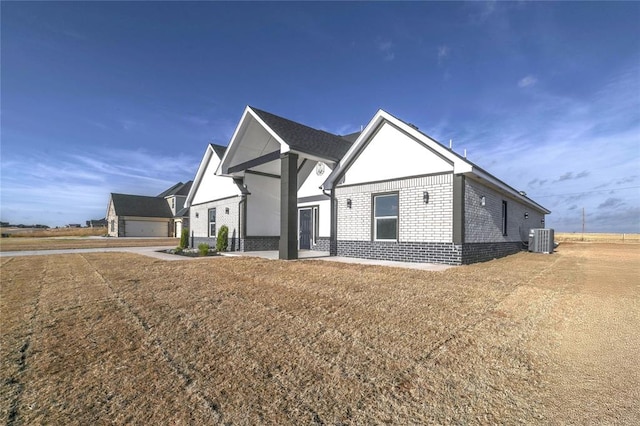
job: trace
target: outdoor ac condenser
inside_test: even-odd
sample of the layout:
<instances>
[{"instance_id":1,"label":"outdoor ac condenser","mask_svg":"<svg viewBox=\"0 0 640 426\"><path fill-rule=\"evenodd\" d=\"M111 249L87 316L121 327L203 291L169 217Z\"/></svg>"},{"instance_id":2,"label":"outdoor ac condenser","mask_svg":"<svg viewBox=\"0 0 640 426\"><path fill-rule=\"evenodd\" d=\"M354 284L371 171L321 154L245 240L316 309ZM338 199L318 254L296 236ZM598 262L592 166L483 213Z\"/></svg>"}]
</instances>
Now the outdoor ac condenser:
<instances>
[{"instance_id":1,"label":"outdoor ac condenser","mask_svg":"<svg viewBox=\"0 0 640 426\"><path fill-rule=\"evenodd\" d=\"M530 252L543 253L552 253L554 248L554 229L531 229L529 233L529 238L528 249Z\"/></svg>"}]
</instances>

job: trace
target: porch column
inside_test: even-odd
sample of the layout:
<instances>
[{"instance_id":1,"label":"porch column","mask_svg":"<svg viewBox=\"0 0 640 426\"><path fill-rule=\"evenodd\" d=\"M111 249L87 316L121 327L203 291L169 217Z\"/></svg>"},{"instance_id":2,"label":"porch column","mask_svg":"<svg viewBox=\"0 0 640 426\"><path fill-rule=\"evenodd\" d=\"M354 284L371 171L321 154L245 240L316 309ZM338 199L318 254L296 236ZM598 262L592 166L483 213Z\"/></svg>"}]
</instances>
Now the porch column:
<instances>
[{"instance_id":1,"label":"porch column","mask_svg":"<svg viewBox=\"0 0 640 426\"><path fill-rule=\"evenodd\" d=\"M281 168L281 185L280 230L279 253L279 259L289 260L298 258L297 240L297 165L298 155L294 153L290 153L280 154Z\"/></svg>"}]
</instances>

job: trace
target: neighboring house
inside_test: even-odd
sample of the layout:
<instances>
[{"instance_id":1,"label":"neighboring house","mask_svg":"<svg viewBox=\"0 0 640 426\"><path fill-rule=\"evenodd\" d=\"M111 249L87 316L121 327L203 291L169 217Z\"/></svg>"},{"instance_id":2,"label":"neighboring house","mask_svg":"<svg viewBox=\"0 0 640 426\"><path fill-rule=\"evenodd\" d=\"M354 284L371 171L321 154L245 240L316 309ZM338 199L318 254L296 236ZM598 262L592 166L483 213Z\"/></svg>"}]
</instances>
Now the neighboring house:
<instances>
[{"instance_id":1,"label":"neighboring house","mask_svg":"<svg viewBox=\"0 0 640 426\"><path fill-rule=\"evenodd\" d=\"M180 182L158 195L157 197L165 199L169 205L173 216L172 229L172 236L179 237L181 234L183 228L189 228L189 211L188 207L185 207L185 202L192 186L193 181L189 181L185 183Z\"/></svg>"},{"instance_id":2,"label":"neighboring house","mask_svg":"<svg viewBox=\"0 0 640 426\"><path fill-rule=\"evenodd\" d=\"M186 202L191 211L193 243L205 241L214 244L217 228L224 223L229 227L230 249L243 251L278 250L282 259L296 259L299 249L327 250L332 255L406 261L463 264L491 259L520 251L530 228L544 227L544 216L550 211L410 125L380 109L362 132L344 136L333 135L251 107L247 106L227 148L211 144L207 149Z\"/></svg>"},{"instance_id":3,"label":"neighboring house","mask_svg":"<svg viewBox=\"0 0 640 426\"><path fill-rule=\"evenodd\" d=\"M90 228L99 227L107 227L107 222L106 218L101 218L103 219L93 220L87 220L86 222L86 226Z\"/></svg>"},{"instance_id":4,"label":"neighboring house","mask_svg":"<svg viewBox=\"0 0 640 426\"><path fill-rule=\"evenodd\" d=\"M116 237L179 237L182 227L188 227L188 209L185 209L184 204L192 183L191 180L185 184L180 182L157 196L146 196L112 193L108 204L107 213L108 235Z\"/></svg>"}]
</instances>

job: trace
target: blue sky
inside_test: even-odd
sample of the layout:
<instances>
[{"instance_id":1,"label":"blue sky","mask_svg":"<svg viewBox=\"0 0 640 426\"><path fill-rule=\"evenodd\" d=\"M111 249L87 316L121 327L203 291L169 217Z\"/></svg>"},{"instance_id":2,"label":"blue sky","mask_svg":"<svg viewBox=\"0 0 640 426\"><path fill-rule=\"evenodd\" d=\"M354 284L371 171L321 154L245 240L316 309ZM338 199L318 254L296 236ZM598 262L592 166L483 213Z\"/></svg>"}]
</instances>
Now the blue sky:
<instances>
[{"instance_id":1,"label":"blue sky","mask_svg":"<svg viewBox=\"0 0 640 426\"><path fill-rule=\"evenodd\" d=\"M342 135L358 130L381 108L419 128L445 145L452 138L456 152L466 151L469 159L552 210L546 225L566 232L581 231L584 207L587 232L640 232L640 2L307 3L1 2L1 220L16 223L40 223L56 226L104 217L110 191L154 196L174 183L192 179L208 142L226 145L246 105L251 105L305 124Z\"/></svg>"}]
</instances>

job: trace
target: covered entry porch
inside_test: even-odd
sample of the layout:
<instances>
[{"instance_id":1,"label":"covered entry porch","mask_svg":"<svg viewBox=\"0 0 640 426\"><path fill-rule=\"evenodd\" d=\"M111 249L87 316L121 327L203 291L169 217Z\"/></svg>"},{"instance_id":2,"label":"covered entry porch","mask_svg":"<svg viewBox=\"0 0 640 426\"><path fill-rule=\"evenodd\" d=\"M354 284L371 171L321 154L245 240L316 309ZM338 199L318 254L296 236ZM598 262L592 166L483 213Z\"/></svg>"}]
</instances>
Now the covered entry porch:
<instances>
[{"instance_id":1,"label":"covered entry porch","mask_svg":"<svg viewBox=\"0 0 640 426\"><path fill-rule=\"evenodd\" d=\"M279 259L298 259L300 250L329 251L331 207L330 196L322 192L320 187L341 156L351 146L347 140L329 133L317 130L251 107L247 107L222 160L217 174L231 177L244 189L241 212L241 251L277 251Z\"/></svg>"}]
</instances>

